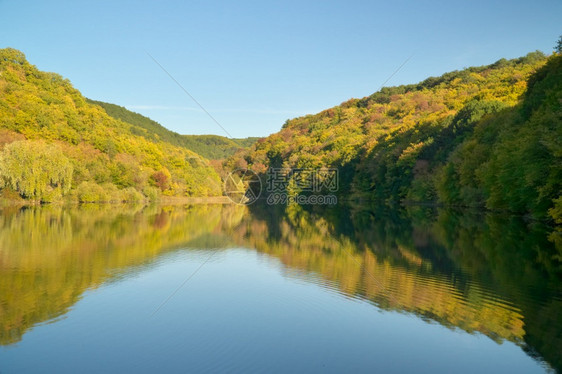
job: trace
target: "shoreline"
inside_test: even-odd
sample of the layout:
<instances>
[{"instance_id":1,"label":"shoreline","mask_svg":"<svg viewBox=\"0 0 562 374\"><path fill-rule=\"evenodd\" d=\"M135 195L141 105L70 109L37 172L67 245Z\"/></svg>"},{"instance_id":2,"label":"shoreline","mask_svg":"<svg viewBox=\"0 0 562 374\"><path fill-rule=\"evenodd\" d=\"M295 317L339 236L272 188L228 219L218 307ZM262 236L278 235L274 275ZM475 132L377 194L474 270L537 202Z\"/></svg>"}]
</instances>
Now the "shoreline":
<instances>
[{"instance_id":1,"label":"shoreline","mask_svg":"<svg viewBox=\"0 0 562 374\"><path fill-rule=\"evenodd\" d=\"M36 200L15 199L5 198L0 198L0 208L7 207L45 206L50 205L78 205L89 204L104 205L127 204L162 204L171 205L194 204L235 204L226 196L191 197L162 196L157 201L150 201L146 200L135 202L110 202L112 201L82 203L75 201L64 201L48 203L42 203Z\"/></svg>"},{"instance_id":2,"label":"shoreline","mask_svg":"<svg viewBox=\"0 0 562 374\"><path fill-rule=\"evenodd\" d=\"M155 203L164 204L234 204L232 200L226 196L219 196L197 197L183 197L167 196L163 196Z\"/></svg>"}]
</instances>

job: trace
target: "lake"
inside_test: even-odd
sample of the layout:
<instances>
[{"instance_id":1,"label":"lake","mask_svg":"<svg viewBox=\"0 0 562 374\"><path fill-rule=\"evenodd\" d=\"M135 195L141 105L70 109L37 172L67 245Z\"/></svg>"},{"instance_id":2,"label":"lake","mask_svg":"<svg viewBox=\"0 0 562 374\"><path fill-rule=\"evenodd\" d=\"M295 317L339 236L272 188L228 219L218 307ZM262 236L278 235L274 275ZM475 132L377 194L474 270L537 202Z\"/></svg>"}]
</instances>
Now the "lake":
<instances>
[{"instance_id":1,"label":"lake","mask_svg":"<svg viewBox=\"0 0 562 374\"><path fill-rule=\"evenodd\" d=\"M511 216L425 208L347 207L314 209L227 205L143 206L86 205L68 208L53 206L3 210L0 215L0 373L201 372L375 372L536 373L562 371L562 238L550 227Z\"/></svg>"}]
</instances>

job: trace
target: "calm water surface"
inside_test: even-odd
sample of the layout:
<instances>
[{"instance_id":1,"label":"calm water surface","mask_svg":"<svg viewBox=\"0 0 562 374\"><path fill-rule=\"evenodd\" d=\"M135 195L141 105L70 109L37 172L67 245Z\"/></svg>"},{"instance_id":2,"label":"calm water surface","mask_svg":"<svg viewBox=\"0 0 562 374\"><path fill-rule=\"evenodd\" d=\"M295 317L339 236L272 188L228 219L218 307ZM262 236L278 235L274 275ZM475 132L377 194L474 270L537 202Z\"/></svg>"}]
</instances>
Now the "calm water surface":
<instances>
[{"instance_id":1,"label":"calm water surface","mask_svg":"<svg viewBox=\"0 0 562 374\"><path fill-rule=\"evenodd\" d=\"M293 206L284 211L254 207L202 205L182 207L86 206L70 208L50 207L0 211L0 373L149 372L479 372L537 373L562 370L562 239L550 228L511 217L411 208L404 210L337 209L308 211Z\"/></svg>"}]
</instances>

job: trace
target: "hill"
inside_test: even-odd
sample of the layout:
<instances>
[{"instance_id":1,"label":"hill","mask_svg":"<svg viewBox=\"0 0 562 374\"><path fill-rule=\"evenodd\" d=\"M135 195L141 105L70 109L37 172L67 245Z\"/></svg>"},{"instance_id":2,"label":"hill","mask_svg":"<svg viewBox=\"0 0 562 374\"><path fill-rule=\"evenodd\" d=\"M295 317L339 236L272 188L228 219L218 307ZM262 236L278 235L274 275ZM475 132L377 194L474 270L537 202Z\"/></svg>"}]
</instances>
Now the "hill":
<instances>
[{"instance_id":1,"label":"hill","mask_svg":"<svg viewBox=\"0 0 562 374\"><path fill-rule=\"evenodd\" d=\"M40 71L27 61L23 53L14 49L0 49L0 187L5 195L19 195L23 198L44 202L60 200L64 194L81 201L125 201L157 198L160 193L173 196L204 196L221 194L221 180L208 162L195 153L153 135L149 129L125 122L109 115L101 108L88 102L66 79L57 74Z\"/></svg>"},{"instance_id":2,"label":"hill","mask_svg":"<svg viewBox=\"0 0 562 374\"><path fill-rule=\"evenodd\" d=\"M186 148L208 159L215 160L224 159L232 155L241 149L249 147L257 141L258 137L241 138L239 139L235 138L231 139L226 137L215 135L181 135L167 129L155 121L138 113L129 110L121 106L109 103L87 99L89 103L101 106L105 110L107 114L117 119L147 130L148 132L139 131L137 134L151 140L162 140L174 145Z\"/></svg>"},{"instance_id":3,"label":"hill","mask_svg":"<svg viewBox=\"0 0 562 374\"><path fill-rule=\"evenodd\" d=\"M233 155L237 152L241 150L247 149L253 145L259 138L258 137L238 138L231 138L215 135L182 135L184 147L192 150L212 160L220 160L225 159Z\"/></svg>"},{"instance_id":4,"label":"hill","mask_svg":"<svg viewBox=\"0 0 562 374\"><path fill-rule=\"evenodd\" d=\"M339 193L342 197L372 200L402 200L482 207L531 215L536 218L562 220L562 142L562 80L561 55L555 54L548 58L539 51L517 59L509 60L502 59L488 66L474 67L429 78L418 84L384 88L368 97L350 100L340 105L321 112L287 121L281 131L257 142L249 152L240 153L225 163L225 168L248 167L264 174L269 167L300 168L334 167L339 169L340 179Z\"/></svg>"}]
</instances>

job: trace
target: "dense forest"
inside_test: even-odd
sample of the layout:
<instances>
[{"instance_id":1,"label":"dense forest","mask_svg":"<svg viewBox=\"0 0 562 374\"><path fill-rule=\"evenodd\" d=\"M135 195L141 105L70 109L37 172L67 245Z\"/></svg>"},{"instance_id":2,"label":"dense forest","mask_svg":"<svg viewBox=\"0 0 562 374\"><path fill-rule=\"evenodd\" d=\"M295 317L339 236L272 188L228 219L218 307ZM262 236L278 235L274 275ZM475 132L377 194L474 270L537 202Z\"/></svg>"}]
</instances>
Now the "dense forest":
<instances>
[{"instance_id":1,"label":"dense forest","mask_svg":"<svg viewBox=\"0 0 562 374\"><path fill-rule=\"evenodd\" d=\"M121 106L109 103L87 99L88 103L99 105L111 116L115 118L149 131L139 131L133 127L133 131L137 130L134 134L142 136L152 141L157 140L165 141L174 145L186 148L208 159L213 160L225 159L241 149L249 148L253 144L260 138L255 137L243 138L231 138L215 135L181 135L166 128L157 122L138 113L133 112Z\"/></svg>"},{"instance_id":2,"label":"dense forest","mask_svg":"<svg viewBox=\"0 0 562 374\"><path fill-rule=\"evenodd\" d=\"M288 120L280 131L266 138L230 139L214 135L188 136L170 131L153 120L116 105L87 99L66 80L57 74L42 72L27 62L22 52L10 48L0 50L0 187L3 198L22 198L35 201L50 202L68 199L80 202L154 200L162 194L173 196L206 196L222 194L220 177L205 157L215 161L230 156L223 164L224 169L248 167L264 175L269 167L300 168L336 167L339 171L339 192L341 197L361 200L427 202L502 210L562 223L562 105L562 55L555 53L549 57L537 51L513 60L502 59L490 65L455 71L415 84L384 88L368 97L350 100L314 115Z\"/></svg>"},{"instance_id":3,"label":"dense forest","mask_svg":"<svg viewBox=\"0 0 562 374\"><path fill-rule=\"evenodd\" d=\"M57 74L40 71L26 60L25 55L16 49L0 49L0 186L4 198L22 198L39 202L51 202L66 199L84 202L155 200L161 194L173 196L214 196L222 194L220 178L208 161L186 148L159 138L152 133L153 129L126 122L108 115L104 109L90 102L64 78Z\"/></svg>"},{"instance_id":4,"label":"dense forest","mask_svg":"<svg viewBox=\"0 0 562 374\"><path fill-rule=\"evenodd\" d=\"M225 168L247 167L264 174L269 167L298 168L337 167L340 175L339 193L343 197L365 200L435 202L450 205L479 207L494 210L503 210L562 223L562 55L555 53L549 57L537 51L520 58L510 60L502 59L488 66L473 67L426 79L418 84L384 88L368 97L350 100L328 110L287 121L280 132L260 140L248 151L240 152L225 162Z\"/></svg>"}]
</instances>

